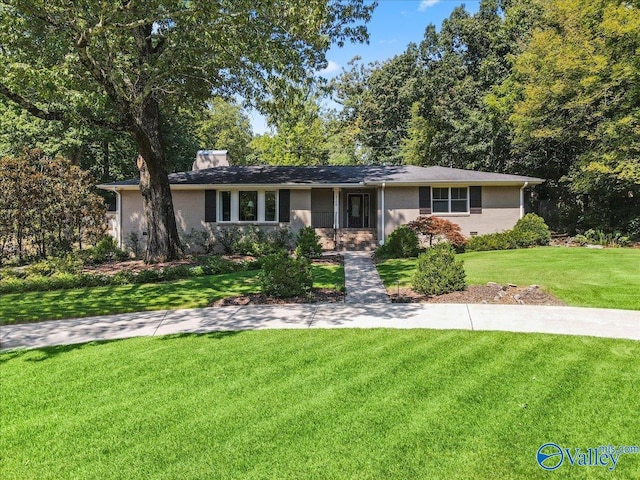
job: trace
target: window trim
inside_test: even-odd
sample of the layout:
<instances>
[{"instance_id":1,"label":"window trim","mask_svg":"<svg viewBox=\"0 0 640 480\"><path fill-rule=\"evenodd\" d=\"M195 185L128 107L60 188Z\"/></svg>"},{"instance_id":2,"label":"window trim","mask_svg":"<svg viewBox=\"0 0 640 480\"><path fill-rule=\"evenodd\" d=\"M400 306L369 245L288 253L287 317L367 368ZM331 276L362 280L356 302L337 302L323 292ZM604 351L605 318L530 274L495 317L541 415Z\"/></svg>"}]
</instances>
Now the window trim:
<instances>
[{"instance_id":1,"label":"window trim","mask_svg":"<svg viewBox=\"0 0 640 480\"><path fill-rule=\"evenodd\" d=\"M279 213L280 199L280 189L275 188L263 189L256 189L250 190L246 189L230 189L218 191L218 222L224 224L229 224L250 225L255 224L276 225L280 223ZM253 220L240 220L240 192L257 192L256 218ZM265 220L266 208L265 192L274 192L276 201L275 208L275 220ZM229 192L230 196L230 220L222 220L223 210L222 196L223 192Z\"/></svg>"},{"instance_id":2,"label":"window trim","mask_svg":"<svg viewBox=\"0 0 640 480\"><path fill-rule=\"evenodd\" d=\"M443 186L431 187L431 205L432 215L437 216L466 216L470 215L470 203L469 186L464 186L454 185L452 186ZM452 199L451 190L454 189L462 189L466 190L466 210L464 211L457 212L452 211ZM447 189L447 212L439 212L435 211L435 202L443 202L443 199L434 199L435 191L439 189Z\"/></svg>"}]
</instances>

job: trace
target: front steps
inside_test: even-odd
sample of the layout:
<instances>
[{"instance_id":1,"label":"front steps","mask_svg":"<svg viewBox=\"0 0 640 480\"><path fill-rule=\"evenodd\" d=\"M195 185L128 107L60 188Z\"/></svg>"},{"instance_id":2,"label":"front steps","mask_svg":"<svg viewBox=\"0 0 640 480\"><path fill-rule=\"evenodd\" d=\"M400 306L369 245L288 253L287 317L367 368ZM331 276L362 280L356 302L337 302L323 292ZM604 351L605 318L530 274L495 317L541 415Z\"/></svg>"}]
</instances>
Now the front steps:
<instances>
[{"instance_id":1,"label":"front steps","mask_svg":"<svg viewBox=\"0 0 640 480\"><path fill-rule=\"evenodd\" d=\"M377 239L375 229L341 228L336 231L332 228L316 228L315 231L320 237L320 242L324 250L337 250L342 251L346 250L365 251L373 251L377 246Z\"/></svg>"}]
</instances>

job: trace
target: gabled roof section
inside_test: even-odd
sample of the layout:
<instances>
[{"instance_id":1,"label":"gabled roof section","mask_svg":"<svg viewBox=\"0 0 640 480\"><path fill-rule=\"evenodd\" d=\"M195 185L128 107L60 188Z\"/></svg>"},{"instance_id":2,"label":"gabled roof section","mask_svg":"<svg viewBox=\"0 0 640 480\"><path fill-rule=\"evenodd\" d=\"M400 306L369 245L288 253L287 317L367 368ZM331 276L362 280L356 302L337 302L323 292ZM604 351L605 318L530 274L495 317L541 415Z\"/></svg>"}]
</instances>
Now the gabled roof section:
<instances>
[{"instance_id":1,"label":"gabled roof section","mask_svg":"<svg viewBox=\"0 0 640 480\"><path fill-rule=\"evenodd\" d=\"M442 184L452 183L485 185L515 185L527 182L531 185L543 183L543 179L525 176L482 172L436 166L428 167L406 166L251 166L223 166L204 170L174 173L168 175L171 186L226 185L266 185L297 186L366 185L379 185L383 183L391 185ZM138 178L124 181L99 185L100 188L113 189L120 187L127 189L139 185Z\"/></svg>"}]
</instances>

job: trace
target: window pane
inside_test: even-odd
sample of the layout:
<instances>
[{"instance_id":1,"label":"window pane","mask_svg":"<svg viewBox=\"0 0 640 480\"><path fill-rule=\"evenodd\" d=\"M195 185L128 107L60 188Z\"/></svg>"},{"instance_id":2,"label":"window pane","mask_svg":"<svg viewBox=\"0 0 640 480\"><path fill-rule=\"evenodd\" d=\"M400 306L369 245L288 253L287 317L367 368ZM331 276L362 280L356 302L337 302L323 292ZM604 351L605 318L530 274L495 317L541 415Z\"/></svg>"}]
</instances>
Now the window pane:
<instances>
[{"instance_id":1,"label":"window pane","mask_svg":"<svg viewBox=\"0 0 640 480\"><path fill-rule=\"evenodd\" d=\"M466 200L467 196L467 188L451 188L451 198L453 199Z\"/></svg>"},{"instance_id":2,"label":"window pane","mask_svg":"<svg viewBox=\"0 0 640 480\"><path fill-rule=\"evenodd\" d=\"M253 221L257 220L257 191L239 191L239 221Z\"/></svg>"},{"instance_id":3,"label":"window pane","mask_svg":"<svg viewBox=\"0 0 640 480\"><path fill-rule=\"evenodd\" d=\"M435 200L434 198L433 205L433 212L436 213L447 213L448 211L448 200Z\"/></svg>"},{"instance_id":4,"label":"window pane","mask_svg":"<svg viewBox=\"0 0 640 480\"><path fill-rule=\"evenodd\" d=\"M467 203L466 199L458 200L453 200L452 198L451 203L451 211L454 212L467 212Z\"/></svg>"},{"instance_id":5,"label":"window pane","mask_svg":"<svg viewBox=\"0 0 640 480\"><path fill-rule=\"evenodd\" d=\"M231 192L227 191L220 191L220 207L221 205L219 216L220 221L231 221Z\"/></svg>"},{"instance_id":6,"label":"window pane","mask_svg":"<svg viewBox=\"0 0 640 480\"><path fill-rule=\"evenodd\" d=\"M265 191L265 221L276 221L276 191Z\"/></svg>"},{"instance_id":7,"label":"window pane","mask_svg":"<svg viewBox=\"0 0 640 480\"><path fill-rule=\"evenodd\" d=\"M448 188L433 188L433 199L436 200L438 199L443 200L448 200Z\"/></svg>"}]
</instances>

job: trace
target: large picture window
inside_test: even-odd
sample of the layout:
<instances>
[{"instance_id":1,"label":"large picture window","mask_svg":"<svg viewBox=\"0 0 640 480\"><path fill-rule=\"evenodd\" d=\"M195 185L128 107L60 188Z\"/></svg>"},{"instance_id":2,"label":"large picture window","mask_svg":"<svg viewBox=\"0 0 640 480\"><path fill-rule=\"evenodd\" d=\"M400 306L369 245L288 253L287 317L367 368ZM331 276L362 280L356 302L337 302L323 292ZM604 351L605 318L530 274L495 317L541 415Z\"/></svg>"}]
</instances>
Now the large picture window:
<instances>
[{"instance_id":1,"label":"large picture window","mask_svg":"<svg viewBox=\"0 0 640 480\"><path fill-rule=\"evenodd\" d=\"M257 214L258 210L258 191L239 191L239 221L246 221L253 222L258 220Z\"/></svg>"},{"instance_id":2,"label":"large picture window","mask_svg":"<svg viewBox=\"0 0 640 480\"><path fill-rule=\"evenodd\" d=\"M468 187L448 187L446 188L432 188L432 205L433 213L468 213Z\"/></svg>"}]
</instances>

